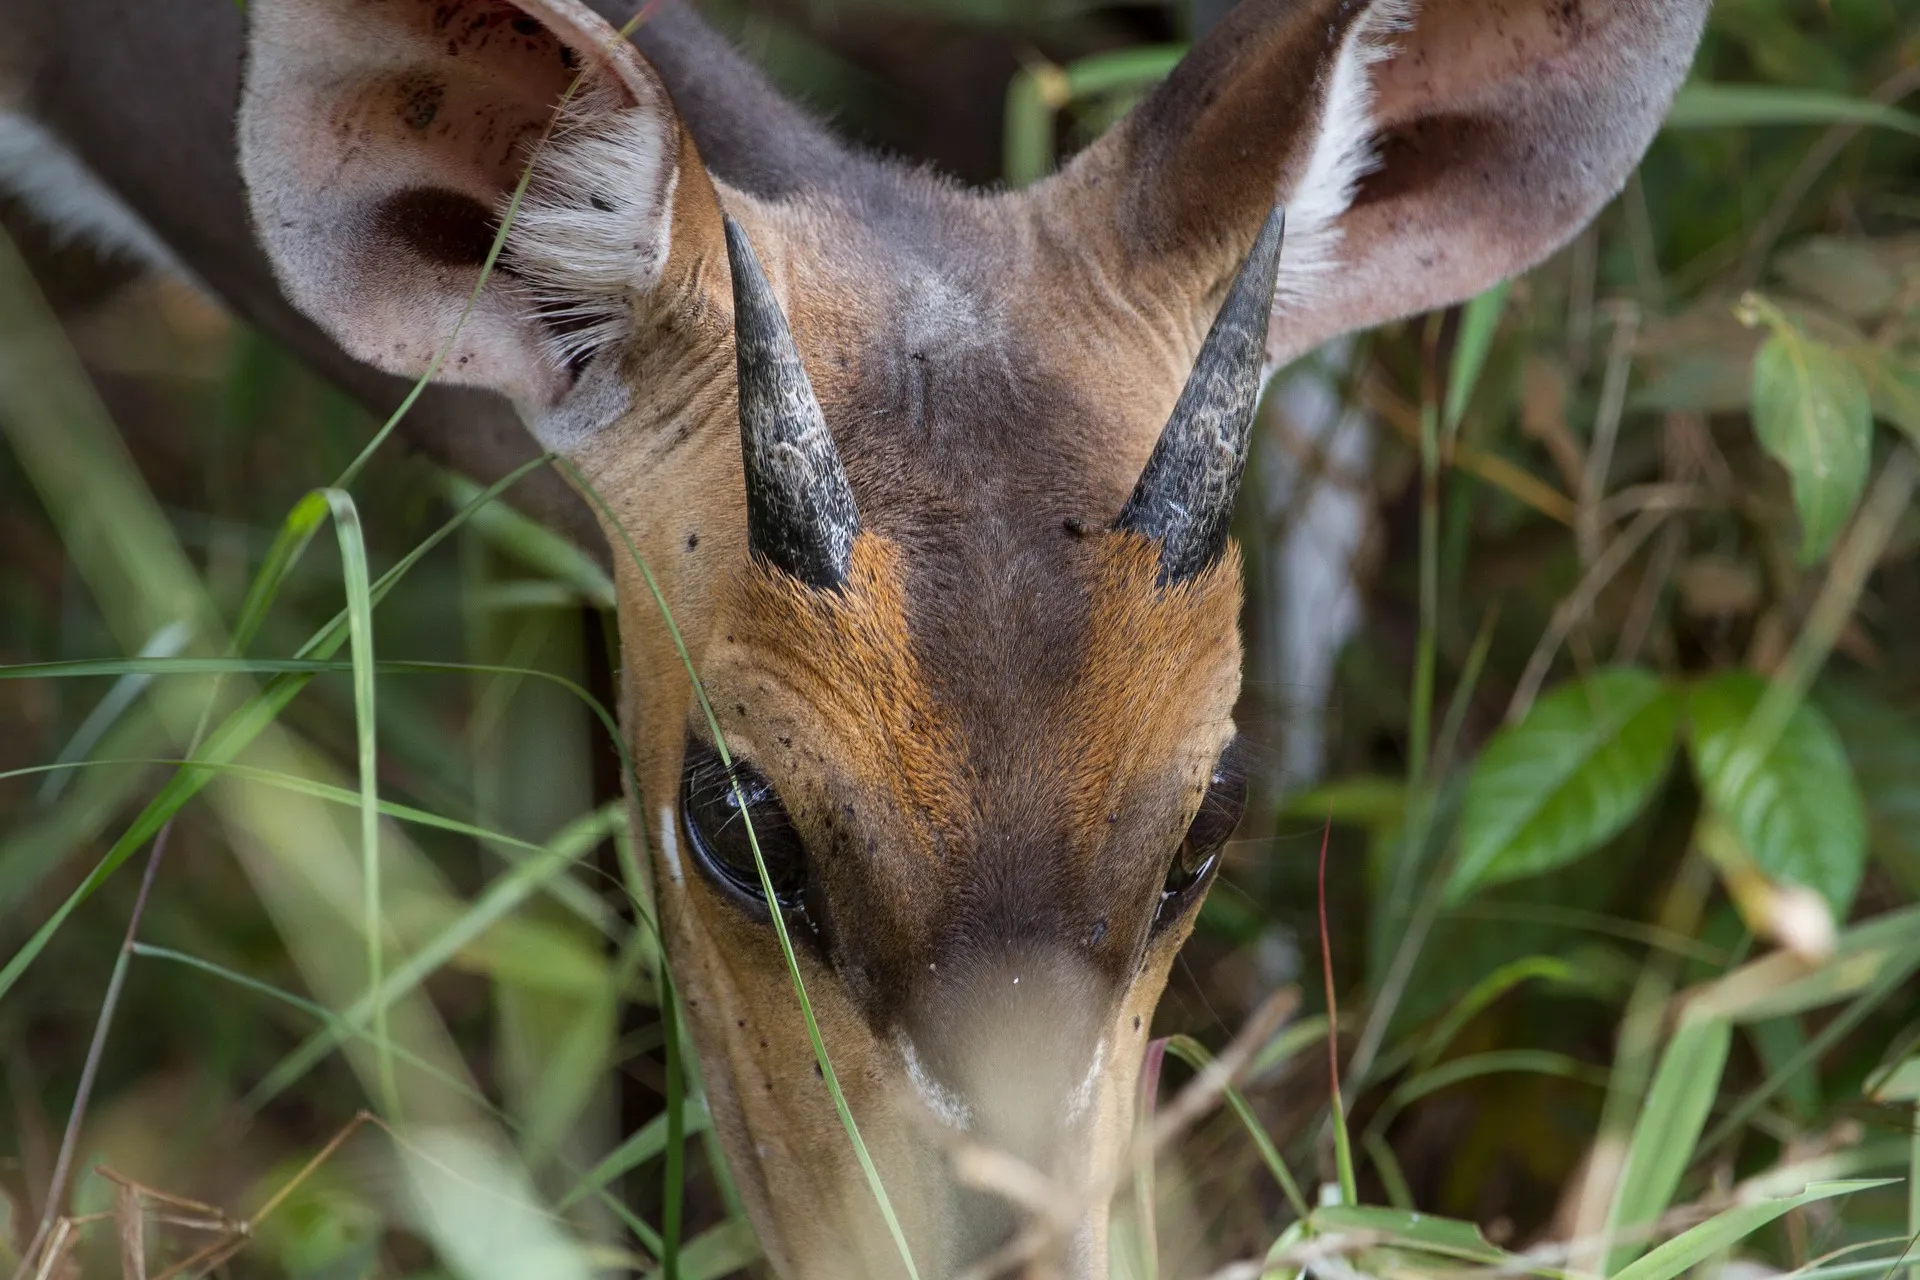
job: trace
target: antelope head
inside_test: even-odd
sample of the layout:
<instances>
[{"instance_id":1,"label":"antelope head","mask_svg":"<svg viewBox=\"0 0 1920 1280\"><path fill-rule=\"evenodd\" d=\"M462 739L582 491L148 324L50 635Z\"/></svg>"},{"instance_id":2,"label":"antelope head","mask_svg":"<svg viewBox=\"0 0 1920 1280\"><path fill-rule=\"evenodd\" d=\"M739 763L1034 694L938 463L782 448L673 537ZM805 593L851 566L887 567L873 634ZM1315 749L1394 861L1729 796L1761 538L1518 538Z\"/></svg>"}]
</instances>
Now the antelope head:
<instances>
[{"instance_id":1,"label":"antelope head","mask_svg":"<svg viewBox=\"0 0 1920 1280\"><path fill-rule=\"evenodd\" d=\"M1468 297L1562 244L1616 190L1656 128L1697 40L1705 0L1450 0L1417 21L1390 0L1248 0L1130 116L1052 179L1024 192L979 195L842 150L753 81L682 56L656 66L578 0L253 0L239 143L257 228L287 295L357 357L392 372L478 385L509 396L539 442L570 459L599 499L618 571L625 724L638 774L633 821L649 847L666 943L732 1169L777 1272L798 1278L898 1274L901 1268L817 1067L760 879L764 867L830 1056L923 1276L953 1275L1019 1228L1012 1207L957 1180L949 1157L960 1143L1004 1149L1067 1187L1090 1185L1123 1154L1152 1010L1244 803L1232 715L1239 679L1239 558L1226 533L1262 379L1274 365L1338 332ZM1077 1277L1105 1274L1105 1206L1092 1202L1052 1263ZM482 260L511 210L498 270L475 296Z\"/></svg>"}]
</instances>

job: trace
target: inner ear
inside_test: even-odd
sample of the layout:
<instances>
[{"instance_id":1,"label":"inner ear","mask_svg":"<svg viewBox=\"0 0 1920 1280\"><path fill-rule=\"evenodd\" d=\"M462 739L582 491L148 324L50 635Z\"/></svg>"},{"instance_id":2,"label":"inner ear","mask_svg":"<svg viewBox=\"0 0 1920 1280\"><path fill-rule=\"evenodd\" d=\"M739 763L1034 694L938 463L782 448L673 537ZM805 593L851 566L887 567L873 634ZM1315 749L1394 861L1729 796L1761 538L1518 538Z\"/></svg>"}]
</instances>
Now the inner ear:
<instances>
[{"instance_id":1,"label":"inner ear","mask_svg":"<svg viewBox=\"0 0 1920 1280\"><path fill-rule=\"evenodd\" d=\"M422 188L396 193L381 202L375 222L379 234L407 247L429 263L451 267L482 266L498 233L498 221L490 209L468 195L442 189Z\"/></svg>"},{"instance_id":2,"label":"inner ear","mask_svg":"<svg viewBox=\"0 0 1920 1280\"><path fill-rule=\"evenodd\" d=\"M686 148L678 117L653 71L619 33L575 0L251 0L247 72L240 119L241 163L261 239L290 298L353 354L393 373L418 377L460 326L439 376L492 387L535 409L557 403L585 358L630 329L633 298L656 285L666 264L672 200ZM481 270L521 178L527 178L497 269L476 299Z\"/></svg>"}]
</instances>

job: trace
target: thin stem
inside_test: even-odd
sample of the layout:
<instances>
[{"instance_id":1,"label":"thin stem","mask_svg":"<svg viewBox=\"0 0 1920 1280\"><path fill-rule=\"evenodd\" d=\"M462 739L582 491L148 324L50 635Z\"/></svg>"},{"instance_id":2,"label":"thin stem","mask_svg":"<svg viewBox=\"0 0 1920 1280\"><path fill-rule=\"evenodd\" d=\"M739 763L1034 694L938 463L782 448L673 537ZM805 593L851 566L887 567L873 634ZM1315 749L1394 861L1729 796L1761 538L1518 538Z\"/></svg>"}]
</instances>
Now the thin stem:
<instances>
[{"instance_id":1,"label":"thin stem","mask_svg":"<svg viewBox=\"0 0 1920 1280\"><path fill-rule=\"evenodd\" d=\"M1328 1009L1328 1025L1329 1089L1338 1176L1343 1205L1358 1204L1357 1186L1341 1088L1338 1055L1338 1015L1326 902L1326 863L1332 823L1331 811L1323 828L1323 841L1319 859L1318 880L1318 904L1325 993Z\"/></svg>"},{"instance_id":2,"label":"thin stem","mask_svg":"<svg viewBox=\"0 0 1920 1280\"><path fill-rule=\"evenodd\" d=\"M1420 415L1421 495L1419 567L1420 622L1409 729L1409 788L1417 790L1426 782L1437 648L1438 606L1438 528L1439 410L1437 352L1441 316L1437 313L1429 318L1422 347L1422 399Z\"/></svg>"},{"instance_id":3,"label":"thin stem","mask_svg":"<svg viewBox=\"0 0 1920 1280\"><path fill-rule=\"evenodd\" d=\"M42 1217L14 1275L14 1280L22 1280L57 1220L91 1096L104 1055L105 1044L124 986L135 948L139 927L173 830L174 820L170 818L156 835L98 1017L50 1181Z\"/></svg>"}]
</instances>

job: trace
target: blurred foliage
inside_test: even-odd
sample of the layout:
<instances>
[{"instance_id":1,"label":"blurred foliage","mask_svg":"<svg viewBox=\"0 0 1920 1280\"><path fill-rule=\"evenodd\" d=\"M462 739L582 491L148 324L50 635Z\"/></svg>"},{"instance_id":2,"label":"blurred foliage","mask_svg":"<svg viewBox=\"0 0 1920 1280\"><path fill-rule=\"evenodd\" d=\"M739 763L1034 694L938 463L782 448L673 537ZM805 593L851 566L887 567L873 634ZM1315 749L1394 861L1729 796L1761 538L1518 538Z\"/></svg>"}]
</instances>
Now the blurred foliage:
<instances>
[{"instance_id":1,"label":"blurred foliage","mask_svg":"<svg viewBox=\"0 0 1920 1280\"><path fill-rule=\"evenodd\" d=\"M1388 327L1306 367L1374 425L1369 465L1341 471L1320 423L1290 421L1276 395L1259 447L1305 479L1283 486L1256 464L1240 519L1250 563L1245 727L1269 768L1158 1019L1178 1062L1202 1063L1281 985L1301 984L1306 1013L1257 1052L1237 1094L1160 1164L1153 1263L1121 1218L1122 1272L1184 1276L1272 1250L1277 1274L1297 1274L1298 1249L1364 1232L1372 1274L1561 1266L1654 1280L1740 1254L1820 1276L1885 1275L1920 1218L1915 1134L1920 948L1920 526L1913 498L1920 427L1920 53L1920 19L1903 0L1721 0L1676 120L1600 222L1547 264L1477 305ZM0 661L82 664L0 678L0 1268L31 1238L109 979L125 975L79 1147L71 1211L147 1222L151 1257L175 1261L257 1223L232 1275L567 1275L676 1257L680 1276L720 1276L755 1256L694 1093L686 1096L618 806L620 762L608 742L610 590L597 564L463 483L388 448L332 503L307 496L348 469L376 424L183 286L148 277L110 288L81 256L35 253L65 341L17 270L0 274ZM968 178L1028 182L1114 120L1175 58L1197 22L1187 7L1074 0L731 0L712 11L784 85L870 144L932 158ZM1277 546L1316 484L1354 496L1373 516L1357 572L1367 617L1328 688L1289 688L1274 657ZM476 1207L434 1171L455 1166L499 1203L555 1205L517 1237L532 1254L463 1259L461 1225ZM470 1118L498 1147L433 1150L342 1127L393 1089L410 1112ZM357 763L376 745L381 865L367 930ZM1326 704L1323 772L1288 777L1282 741L1299 703ZM147 840L164 828L171 847L132 952L121 949ZM1326 1035L1336 1025L1350 1145L1331 1138ZM125 1235L83 1234L86 1274L115 1274ZM1516 1261L1506 1251L1607 1230L1610 1246ZM1360 1205L1319 1204L1349 1149ZM385 933L385 988L366 998L367 938ZM233 652L257 660L186 673L163 658ZM170 762L193 743L226 767L178 772Z\"/></svg>"}]
</instances>

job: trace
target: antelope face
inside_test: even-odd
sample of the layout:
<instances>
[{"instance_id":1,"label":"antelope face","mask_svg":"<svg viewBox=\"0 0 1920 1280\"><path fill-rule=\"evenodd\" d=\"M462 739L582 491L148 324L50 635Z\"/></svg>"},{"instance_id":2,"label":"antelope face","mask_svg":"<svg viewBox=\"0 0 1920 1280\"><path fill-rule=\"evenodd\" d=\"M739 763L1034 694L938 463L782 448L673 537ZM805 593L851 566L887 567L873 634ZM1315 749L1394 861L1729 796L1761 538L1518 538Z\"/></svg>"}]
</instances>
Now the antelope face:
<instances>
[{"instance_id":1,"label":"antelope face","mask_svg":"<svg viewBox=\"0 0 1920 1280\"><path fill-rule=\"evenodd\" d=\"M953 1156L964 1146L1011 1154L1081 1205L1064 1255L1088 1275L1104 1270L1105 1196L1094 1191L1124 1149L1151 1012L1245 800L1230 716L1238 687L1239 567L1224 534L1252 414L1282 229L1277 216L1259 239L1133 492L1103 493L1069 471L1059 493L1005 505L949 485L939 500L952 525L930 522L926 495L940 484L937 457L904 458L888 437L829 429L870 386L840 370L832 336L810 343L823 358L806 361L741 226L728 221L744 517L697 575L711 590L693 647L707 701L692 699L648 603L628 600L625 633L642 639L631 658L648 827L674 963L736 1166L785 1268L801 1275L890 1274L895 1251L818 1066L773 921L783 921L836 1072L920 1265L944 1276L1004 1243L1021 1218L1002 1198L956 1179ZM915 478L905 502L861 473L881 465ZM886 339L855 337L870 362Z\"/></svg>"},{"instance_id":2,"label":"antelope face","mask_svg":"<svg viewBox=\"0 0 1920 1280\"><path fill-rule=\"evenodd\" d=\"M578 0L254 0L239 144L257 229L286 294L350 353L395 373L477 384L510 396L537 439L578 466L604 519L618 577L625 722L637 768L636 830L649 844L668 953L733 1170L778 1273L809 1278L901 1274L902 1268L817 1064L775 925L783 925L836 1073L923 1277L956 1275L1022 1227L1012 1203L959 1177L955 1156L985 1147L1014 1157L1066 1204L1064 1239L1042 1263L1080 1278L1105 1273L1105 1179L1123 1153L1151 1011L1243 805L1231 716L1238 685L1239 563L1225 536L1264 366L1346 329L1473 294L1559 245L1616 187L1657 124L1697 36L1704 0L1456 0L1386 61L1383 42L1403 8L1385 0L1248 0L1132 115L1058 177L1028 192L976 197L841 150L671 10L655 43L686 119L654 66ZM483 259L510 209L500 268L476 295ZM1294 217L1283 271L1277 194ZM1373 133L1387 162L1363 188Z\"/></svg>"},{"instance_id":3,"label":"antelope face","mask_svg":"<svg viewBox=\"0 0 1920 1280\"><path fill-rule=\"evenodd\" d=\"M750 820L834 1067L922 1267L941 1275L997 1246L1017 1223L1009 1205L954 1181L950 1157L962 1143L1005 1150L1077 1193L1121 1151L1152 1008L1239 812L1243 785L1233 755L1230 712L1238 681L1237 564L1224 559L1198 580L1170 591L1158 585L1158 550L1135 534L1102 531L1077 540L1059 559L1050 653L1023 627L938 636L916 628L915 570L881 532L860 533L838 590L807 589L765 563L742 564L710 631L703 671L734 766L730 777L698 709L677 726L683 745L652 741L661 758L648 808L675 965L736 1166L795 1274L892 1274L893 1247L827 1093L774 932L744 819ZM1103 1255L1104 1218L1096 1200L1073 1247L1087 1266ZM932 674L956 655L999 669L990 681Z\"/></svg>"}]
</instances>

